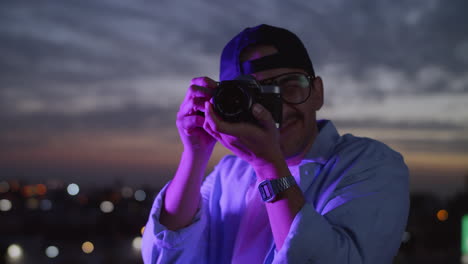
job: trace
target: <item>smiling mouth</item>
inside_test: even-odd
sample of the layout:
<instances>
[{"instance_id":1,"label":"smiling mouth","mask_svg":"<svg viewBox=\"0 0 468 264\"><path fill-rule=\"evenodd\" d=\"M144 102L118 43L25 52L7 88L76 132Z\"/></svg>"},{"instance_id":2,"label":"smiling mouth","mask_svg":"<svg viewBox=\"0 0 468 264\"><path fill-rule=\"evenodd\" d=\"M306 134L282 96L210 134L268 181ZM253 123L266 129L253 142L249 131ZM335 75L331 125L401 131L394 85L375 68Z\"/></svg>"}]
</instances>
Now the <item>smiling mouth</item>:
<instances>
[{"instance_id":1,"label":"smiling mouth","mask_svg":"<svg viewBox=\"0 0 468 264\"><path fill-rule=\"evenodd\" d=\"M280 132L284 132L289 130L292 126L294 126L297 121L297 119L294 119L290 120L283 124L282 125L280 129Z\"/></svg>"}]
</instances>

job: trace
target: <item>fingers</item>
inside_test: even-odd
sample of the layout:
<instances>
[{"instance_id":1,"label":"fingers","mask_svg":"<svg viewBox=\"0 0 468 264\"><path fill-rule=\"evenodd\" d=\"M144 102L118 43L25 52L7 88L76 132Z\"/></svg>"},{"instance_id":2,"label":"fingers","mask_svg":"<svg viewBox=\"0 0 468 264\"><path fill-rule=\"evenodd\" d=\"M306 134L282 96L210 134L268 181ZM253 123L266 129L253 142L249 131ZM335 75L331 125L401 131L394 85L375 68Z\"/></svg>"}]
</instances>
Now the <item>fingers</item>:
<instances>
[{"instance_id":1,"label":"fingers","mask_svg":"<svg viewBox=\"0 0 468 264\"><path fill-rule=\"evenodd\" d=\"M218 83L215 81L207 77L200 77L192 79L191 84L188 91L186 95L186 99L190 99L196 97L201 97L209 99L213 96L214 92L217 87Z\"/></svg>"},{"instance_id":2,"label":"fingers","mask_svg":"<svg viewBox=\"0 0 468 264\"><path fill-rule=\"evenodd\" d=\"M179 129L179 130L184 131L184 132L187 136L191 136L193 131L198 128L202 128L204 123L204 117L202 116L196 115L192 115L190 116L184 116L177 119L176 124Z\"/></svg>"},{"instance_id":3,"label":"fingers","mask_svg":"<svg viewBox=\"0 0 468 264\"><path fill-rule=\"evenodd\" d=\"M192 79L192 80L183 102L182 102L179 110L178 117L180 117L194 114L198 111L204 112L204 103L211 99L217 86L217 82L207 77L200 77Z\"/></svg>"},{"instance_id":4,"label":"fingers","mask_svg":"<svg viewBox=\"0 0 468 264\"><path fill-rule=\"evenodd\" d=\"M217 82L210 78L206 77L199 77L192 79L191 83L194 85L195 85L208 88L209 89L213 89L217 88Z\"/></svg>"},{"instance_id":5,"label":"fingers","mask_svg":"<svg viewBox=\"0 0 468 264\"><path fill-rule=\"evenodd\" d=\"M241 142L239 142L239 139L233 136L216 132L211 126L209 122L205 122L203 126L204 130L219 142L225 147L235 153L241 153L242 156L250 156L249 151L245 148Z\"/></svg>"},{"instance_id":6,"label":"fingers","mask_svg":"<svg viewBox=\"0 0 468 264\"><path fill-rule=\"evenodd\" d=\"M213 111L211 103L207 102L206 101L204 105L205 107L205 117L203 127L210 135L219 141L221 141L221 138L219 129L219 125L217 125L217 119L216 115Z\"/></svg>"},{"instance_id":7,"label":"fingers","mask_svg":"<svg viewBox=\"0 0 468 264\"><path fill-rule=\"evenodd\" d=\"M178 127L182 128L186 130L190 130L196 127L203 127L204 121L205 118L201 116L197 115L193 115L191 116L187 116L178 120L177 119L177 123Z\"/></svg>"},{"instance_id":8,"label":"fingers","mask_svg":"<svg viewBox=\"0 0 468 264\"><path fill-rule=\"evenodd\" d=\"M213 129L210 125L210 123L206 122L206 118L205 117L205 121L203 125L203 129L214 138L218 141L224 144L222 140L221 135Z\"/></svg>"},{"instance_id":9,"label":"fingers","mask_svg":"<svg viewBox=\"0 0 468 264\"><path fill-rule=\"evenodd\" d=\"M260 124L261 125L268 129L276 128L271 112L266 109L263 105L256 103L252 106L252 113L257 120Z\"/></svg>"},{"instance_id":10,"label":"fingers","mask_svg":"<svg viewBox=\"0 0 468 264\"><path fill-rule=\"evenodd\" d=\"M189 89L187 95L192 98L199 97L207 98L211 98L213 96L214 90L214 89L209 88L202 86L200 86L193 84L189 86Z\"/></svg>"},{"instance_id":11,"label":"fingers","mask_svg":"<svg viewBox=\"0 0 468 264\"><path fill-rule=\"evenodd\" d=\"M192 98L192 99L184 101L181 105L178 113L178 117L192 115L196 114L196 110L197 111L205 112L205 107L204 105L207 99L203 98Z\"/></svg>"},{"instance_id":12,"label":"fingers","mask_svg":"<svg viewBox=\"0 0 468 264\"><path fill-rule=\"evenodd\" d=\"M230 134L230 133L232 129L228 129L228 124L220 119L218 117L214 112L212 104L209 102L205 102L205 124L208 124L211 130L221 133ZM236 124L230 124L229 128L230 127L231 127Z\"/></svg>"}]
</instances>

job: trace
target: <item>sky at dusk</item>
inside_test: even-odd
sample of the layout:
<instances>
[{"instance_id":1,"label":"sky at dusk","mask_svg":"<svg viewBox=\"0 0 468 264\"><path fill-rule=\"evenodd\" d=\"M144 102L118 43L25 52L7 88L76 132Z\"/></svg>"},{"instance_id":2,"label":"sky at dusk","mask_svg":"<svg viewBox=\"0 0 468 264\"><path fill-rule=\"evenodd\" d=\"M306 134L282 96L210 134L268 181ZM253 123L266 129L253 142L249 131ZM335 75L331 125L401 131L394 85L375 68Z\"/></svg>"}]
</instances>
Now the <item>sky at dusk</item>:
<instances>
[{"instance_id":1,"label":"sky at dusk","mask_svg":"<svg viewBox=\"0 0 468 264\"><path fill-rule=\"evenodd\" d=\"M77 182L86 185L109 185L118 180L124 183L160 186L173 176L182 148L175 126L175 115L192 78L204 75L218 80L219 57L224 45L236 34L247 27L265 23L286 28L296 33L303 41L308 50L318 75L324 79L325 105L318 113L319 118L332 120L340 132L375 138L384 142L403 154L411 172L410 178L412 190L433 192L445 197L463 189L468 179L468 34L466 29L468 2L463 0L444 1L438 0L393 1L375 0L349 1L341 0L313 1L291 0L234 1L100 0L45 0L41 1L1 1L0 6L0 179L20 179L33 183L51 179ZM228 151L217 145L210 168Z\"/></svg>"}]
</instances>

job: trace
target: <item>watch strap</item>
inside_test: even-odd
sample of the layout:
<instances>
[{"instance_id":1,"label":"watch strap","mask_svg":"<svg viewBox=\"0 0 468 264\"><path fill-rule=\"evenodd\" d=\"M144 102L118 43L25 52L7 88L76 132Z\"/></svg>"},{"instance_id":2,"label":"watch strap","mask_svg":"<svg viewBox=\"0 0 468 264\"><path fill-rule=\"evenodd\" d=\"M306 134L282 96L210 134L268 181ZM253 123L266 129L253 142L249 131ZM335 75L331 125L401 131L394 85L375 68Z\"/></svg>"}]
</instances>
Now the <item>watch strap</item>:
<instances>
[{"instance_id":1,"label":"watch strap","mask_svg":"<svg viewBox=\"0 0 468 264\"><path fill-rule=\"evenodd\" d=\"M275 193L276 194L280 193L293 186L297 183L296 182L293 176L292 175L285 177L280 177L282 178L271 180L275 182L272 186L274 187L272 188L276 188Z\"/></svg>"},{"instance_id":2,"label":"watch strap","mask_svg":"<svg viewBox=\"0 0 468 264\"><path fill-rule=\"evenodd\" d=\"M265 180L260 183L258 187L263 201L266 202L270 202L274 200L278 194L293 186L297 184L293 176L291 174L290 176L284 177L278 178L280 179Z\"/></svg>"}]
</instances>

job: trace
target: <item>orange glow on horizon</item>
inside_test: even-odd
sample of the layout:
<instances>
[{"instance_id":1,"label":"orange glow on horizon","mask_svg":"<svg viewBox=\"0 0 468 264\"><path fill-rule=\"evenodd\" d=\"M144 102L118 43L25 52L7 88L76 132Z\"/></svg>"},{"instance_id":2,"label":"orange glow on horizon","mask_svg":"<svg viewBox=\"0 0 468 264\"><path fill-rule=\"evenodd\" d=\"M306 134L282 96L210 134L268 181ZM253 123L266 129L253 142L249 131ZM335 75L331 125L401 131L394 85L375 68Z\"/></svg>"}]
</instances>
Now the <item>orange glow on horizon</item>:
<instances>
[{"instance_id":1,"label":"orange glow on horizon","mask_svg":"<svg viewBox=\"0 0 468 264\"><path fill-rule=\"evenodd\" d=\"M174 138L173 134L178 132L170 130L171 133L167 132L163 133L157 137L153 132L129 133L117 133L113 134L105 133L77 134L63 135L54 139L50 144L28 149L17 149L6 152L0 151L0 165L4 164L22 166L48 166L74 168L78 167L83 168L124 168L137 167L143 170L155 170L161 168L176 168L178 164L183 147L179 140ZM231 152L218 144L217 144L209 163L210 168L214 166L219 160L223 156ZM89 138L93 138L92 142Z\"/></svg>"},{"instance_id":2,"label":"orange glow on horizon","mask_svg":"<svg viewBox=\"0 0 468 264\"><path fill-rule=\"evenodd\" d=\"M111 174L116 170L125 173L146 173L175 171L178 165L183 148L175 128L166 128L156 133L154 128L140 131L94 131L90 132L80 131L69 132L52 137L46 144L42 144L6 149L0 149L0 167L25 169L32 168L56 168L62 170L83 170L84 172L96 170ZM453 190L462 188L464 181L463 177L468 174L468 153L452 152L430 152L414 151L405 146L395 144L390 146L402 154L410 170L410 181L412 189L425 188L434 191L451 188ZM207 167L206 174L210 172L223 156L232 153L221 145L217 144ZM24 195L28 197L36 193L39 194L44 192L42 186L34 185L34 190L29 187L20 186L18 182L9 181L11 191L19 190ZM154 181L167 181L173 176L169 173L157 175ZM28 134L19 133L15 136L28 138ZM114 201L119 200L115 196Z\"/></svg>"}]
</instances>

